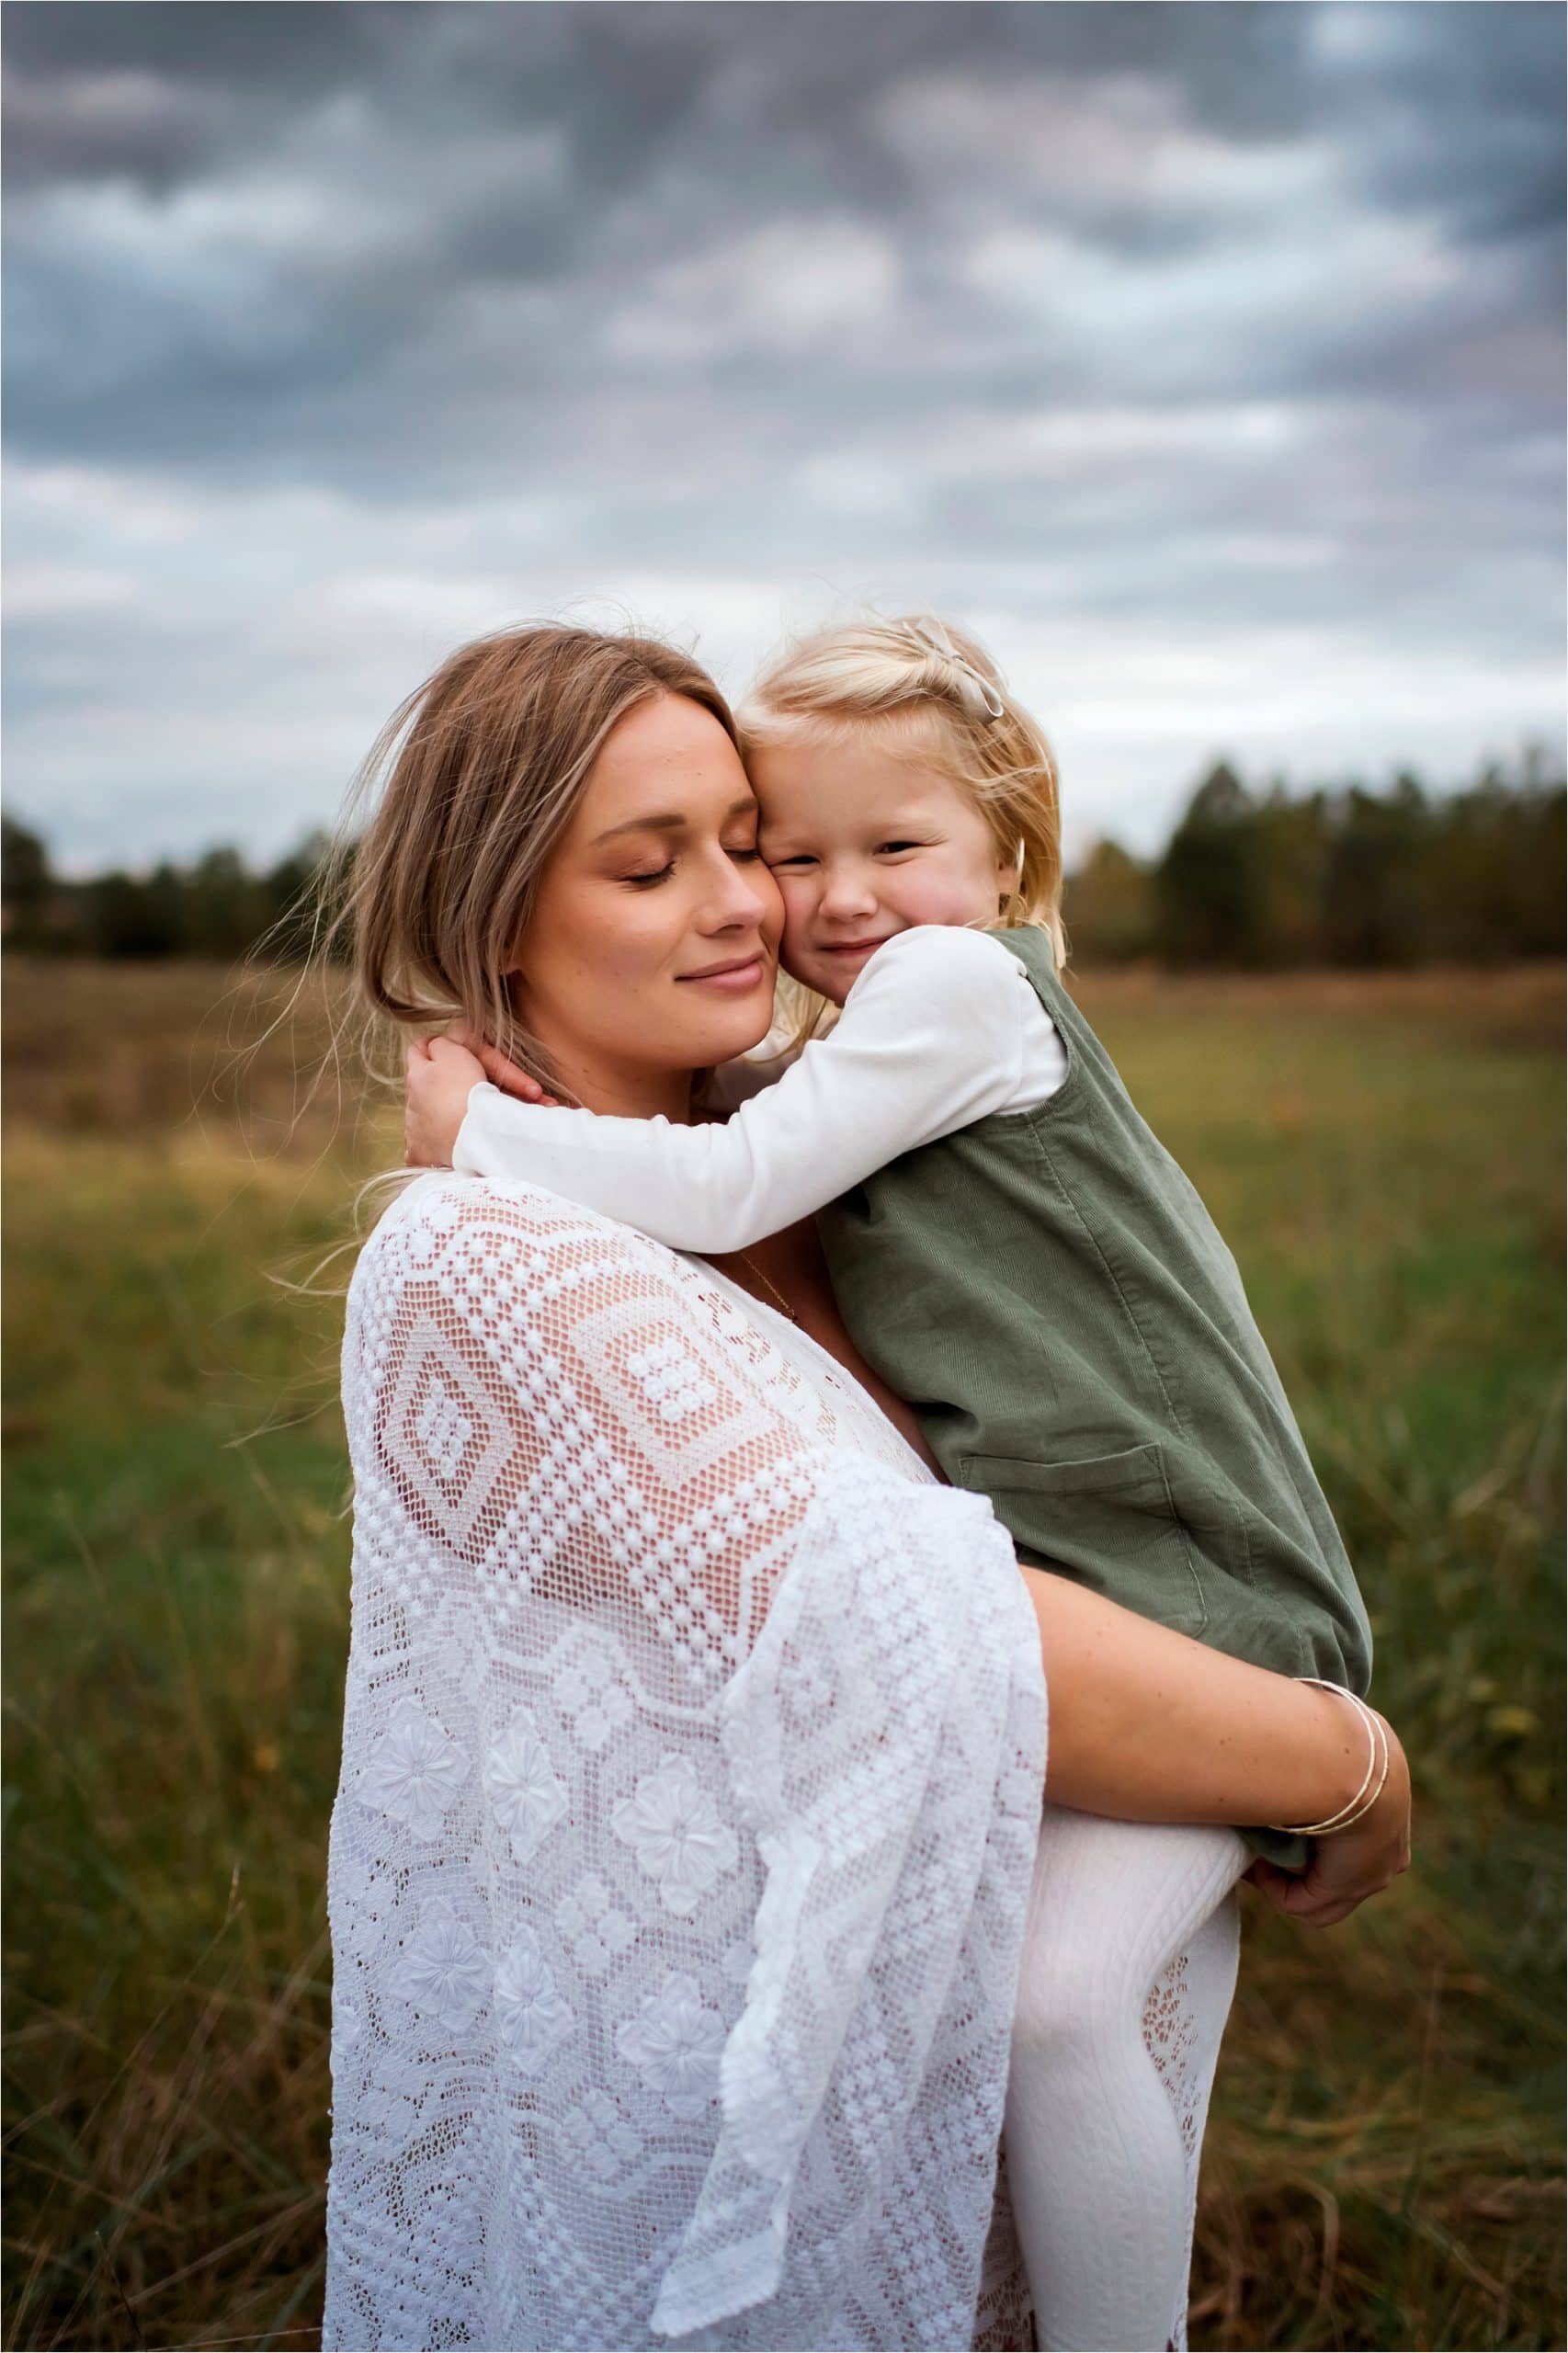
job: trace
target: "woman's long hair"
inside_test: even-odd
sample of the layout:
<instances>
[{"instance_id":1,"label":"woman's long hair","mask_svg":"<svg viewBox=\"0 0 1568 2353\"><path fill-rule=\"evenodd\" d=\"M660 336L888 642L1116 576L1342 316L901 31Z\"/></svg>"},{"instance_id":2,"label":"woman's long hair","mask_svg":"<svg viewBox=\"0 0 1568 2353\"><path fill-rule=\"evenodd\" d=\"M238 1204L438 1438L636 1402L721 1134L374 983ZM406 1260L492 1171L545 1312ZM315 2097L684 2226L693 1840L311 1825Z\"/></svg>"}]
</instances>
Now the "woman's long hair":
<instances>
[{"instance_id":1,"label":"woman's long hair","mask_svg":"<svg viewBox=\"0 0 1568 2353\"><path fill-rule=\"evenodd\" d=\"M734 721L718 687L690 656L654 640L540 623L499 632L458 648L392 714L359 770L323 883L328 912L321 944L330 952L350 951L362 1001L372 1018L420 1032L461 1022L548 1085L551 1076L541 1047L522 1024L509 975L518 968L543 870L572 820L591 766L611 731L631 710L663 693L682 696L711 713L739 747Z\"/></svg>"}]
</instances>

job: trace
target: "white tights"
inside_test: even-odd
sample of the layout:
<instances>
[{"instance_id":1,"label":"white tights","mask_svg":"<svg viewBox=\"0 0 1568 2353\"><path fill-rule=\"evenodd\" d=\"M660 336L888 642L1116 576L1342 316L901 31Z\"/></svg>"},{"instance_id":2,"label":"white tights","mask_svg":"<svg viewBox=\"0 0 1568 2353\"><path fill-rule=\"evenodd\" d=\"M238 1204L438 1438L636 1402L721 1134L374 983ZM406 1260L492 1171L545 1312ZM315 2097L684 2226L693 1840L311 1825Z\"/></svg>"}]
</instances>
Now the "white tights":
<instances>
[{"instance_id":1,"label":"white tights","mask_svg":"<svg viewBox=\"0 0 1568 2353\"><path fill-rule=\"evenodd\" d=\"M1237 1881L1251 1858L1235 1831L1120 1823L1047 1805L1043 1813L1014 2027L1005 2131L1011 2202L1035 2304L1039 2347L1143 2353L1184 2348L1199 2156L1220 2045L1234 1987L1238 1948Z\"/></svg>"}]
</instances>

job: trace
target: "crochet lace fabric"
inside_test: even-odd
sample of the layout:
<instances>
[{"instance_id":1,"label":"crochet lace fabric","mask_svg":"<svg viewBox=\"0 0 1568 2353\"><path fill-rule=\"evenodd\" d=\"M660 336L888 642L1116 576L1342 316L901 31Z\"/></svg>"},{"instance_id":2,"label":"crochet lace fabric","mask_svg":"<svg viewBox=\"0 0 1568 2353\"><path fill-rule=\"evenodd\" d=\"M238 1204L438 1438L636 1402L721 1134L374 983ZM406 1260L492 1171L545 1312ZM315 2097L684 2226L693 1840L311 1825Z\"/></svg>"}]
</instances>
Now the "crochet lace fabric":
<instances>
[{"instance_id":1,"label":"crochet lace fabric","mask_svg":"<svg viewBox=\"0 0 1568 2353\"><path fill-rule=\"evenodd\" d=\"M366 1245L349 1297L343 1392L356 1482L353 1628L328 1885L335 1970L325 2347L938 2347L1030 2341L1005 2205L993 2203L1009 2029L1043 1775L1044 1701L1035 1624L1006 1540L981 1503L935 1487L854 1385L810 1372L706 1270L546 1194L437 1176L411 1186Z\"/></svg>"}]
</instances>

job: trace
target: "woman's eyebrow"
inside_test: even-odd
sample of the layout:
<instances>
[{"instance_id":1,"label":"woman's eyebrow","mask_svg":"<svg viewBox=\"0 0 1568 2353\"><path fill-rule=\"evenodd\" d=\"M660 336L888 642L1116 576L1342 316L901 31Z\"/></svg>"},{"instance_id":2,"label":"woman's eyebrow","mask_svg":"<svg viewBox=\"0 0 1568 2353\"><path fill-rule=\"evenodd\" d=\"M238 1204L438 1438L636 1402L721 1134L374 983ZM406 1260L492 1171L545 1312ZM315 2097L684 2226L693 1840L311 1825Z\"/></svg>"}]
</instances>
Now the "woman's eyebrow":
<instances>
[{"instance_id":1,"label":"woman's eyebrow","mask_svg":"<svg viewBox=\"0 0 1568 2353\"><path fill-rule=\"evenodd\" d=\"M608 829L591 841L588 847L592 848L627 833L653 831L671 832L685 830L689 824L688 816L679 813L665 813L638 816ZM723 822L728 823L738 815L753 813L758 807L754 796L746 795L733 802L725 813Z\"/></svg>"},{"instance_id":2,"label":"woman's eyebrow","mask_svg":"<svg viewBox=\"0 0 1568 2353\"><path fill-rule=\"evenodd\" d=\"M685 827L687 820L678 813L641 815L608 829L590 843L589 847L594 847L627 833L655 831L679 831Z\"/></svg>"}]
</instances>

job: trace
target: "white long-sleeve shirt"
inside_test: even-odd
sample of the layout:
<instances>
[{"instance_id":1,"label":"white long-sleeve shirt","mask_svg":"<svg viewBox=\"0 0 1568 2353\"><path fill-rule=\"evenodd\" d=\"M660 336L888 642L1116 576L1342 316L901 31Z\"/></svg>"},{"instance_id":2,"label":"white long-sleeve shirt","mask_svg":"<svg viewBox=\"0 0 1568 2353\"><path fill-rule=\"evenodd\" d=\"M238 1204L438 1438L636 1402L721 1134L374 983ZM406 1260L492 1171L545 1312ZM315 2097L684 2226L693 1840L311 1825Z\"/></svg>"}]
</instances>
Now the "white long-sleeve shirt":
<instances>
[{"instance_id":1,"label":"white long-sleeve shirt","mask_svg":"<svg viewBox=\"0 0 1568 2353\"><path fill-rule=\"evenodd\" d=\"M835 1027L722 1122L687 1125L524 1104L485 1082L474 1085L454 1149L453 1167L466 1174L526 1179L680 1250L719 1254L742 1249L817 1211L893 1159L989 1115L1035 1108L1060 1086L1067 1072L1063 1042L1018 961L993 937L954 926L919 926L896 935L875 952L856 978Z\"/></svg>"}]
</instances>

